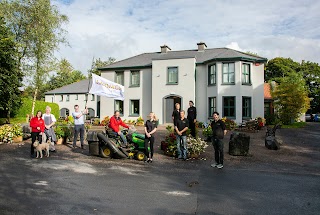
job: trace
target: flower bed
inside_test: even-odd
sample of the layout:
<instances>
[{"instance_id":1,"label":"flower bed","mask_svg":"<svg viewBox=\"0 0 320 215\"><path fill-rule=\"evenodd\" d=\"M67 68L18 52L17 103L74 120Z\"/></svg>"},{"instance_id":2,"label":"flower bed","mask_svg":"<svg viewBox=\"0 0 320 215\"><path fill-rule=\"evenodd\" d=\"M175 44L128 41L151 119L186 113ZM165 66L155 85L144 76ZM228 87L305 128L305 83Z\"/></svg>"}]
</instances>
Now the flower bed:
<instances>
[{"instance_id":1,"label":"flower bed","mask_svg":"<svg viewBox=\"0 0 320 215\"><path fill-rule=\"evenodd\" d=\"M12 143L14 138L21 139L16 137L21 137L23 135L22 128L20 124L13 124L12 126L10 125L6 125L0 126L0 142L3 143Z\"/></svg>"},{"instance_id":2,"label":"flower bed","mask_svg":"<svg viewBox=\"0 0 320 215\"><path fill-rule=\"evenodd\" d=\"M177 155L177 149L176 136L172 127L172 126L166 126L167 134L164 141L161 142L161 148L164 152L165 155L176 157ZM199 137L195 138L191 137L193 136L188 135L187 138L188 156L191 157L198 157L201 153L205 152L205 148L208 146L206 142L200 138Z\"/></svg>"}]
</instances>

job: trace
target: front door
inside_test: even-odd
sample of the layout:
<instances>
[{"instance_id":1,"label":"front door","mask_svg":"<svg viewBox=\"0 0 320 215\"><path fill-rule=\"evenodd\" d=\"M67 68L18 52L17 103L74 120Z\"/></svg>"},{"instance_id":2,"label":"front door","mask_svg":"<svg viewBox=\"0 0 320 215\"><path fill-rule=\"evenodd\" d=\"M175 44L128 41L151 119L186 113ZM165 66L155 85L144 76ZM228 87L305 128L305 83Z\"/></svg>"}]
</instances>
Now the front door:
<instances>
[{"instance_id":1,"label":"front door","mask_svg":"<svg viewBox=\"0 0 320 215\"><path fill-rule=\"evenodd\" d=\"M164 123L173 123L172 116L172 114L175 108L175 104L178 103L179 103L181 107L181 97L177 96L172 96L165 98L164 117Z\"/></svg>"}]
</instances>

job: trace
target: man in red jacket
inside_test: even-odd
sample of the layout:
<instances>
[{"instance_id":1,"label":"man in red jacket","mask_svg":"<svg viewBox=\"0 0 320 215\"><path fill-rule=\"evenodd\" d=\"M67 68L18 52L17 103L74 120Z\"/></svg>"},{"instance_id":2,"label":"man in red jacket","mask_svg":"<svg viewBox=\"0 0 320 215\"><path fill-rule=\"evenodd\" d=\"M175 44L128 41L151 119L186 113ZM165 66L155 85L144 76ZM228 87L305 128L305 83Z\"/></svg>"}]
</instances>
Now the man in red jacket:
<instances>
[{"instance_id":1,"label":"man in red jacket","mask_svg":"<svg viewBox=\"0 0 320 215\"><path fill-rule=\"evenodd\" d=\"M127 140L126 138L120 130L120 126L127 128L129 128L129 126L127 125L122 121L120 117L120 113L119 111L115 111L113 116L110 118L109 127L110 128L116 133L120 136L123 141L124 144L127 145Z\"/></svg>"}]
</instances>

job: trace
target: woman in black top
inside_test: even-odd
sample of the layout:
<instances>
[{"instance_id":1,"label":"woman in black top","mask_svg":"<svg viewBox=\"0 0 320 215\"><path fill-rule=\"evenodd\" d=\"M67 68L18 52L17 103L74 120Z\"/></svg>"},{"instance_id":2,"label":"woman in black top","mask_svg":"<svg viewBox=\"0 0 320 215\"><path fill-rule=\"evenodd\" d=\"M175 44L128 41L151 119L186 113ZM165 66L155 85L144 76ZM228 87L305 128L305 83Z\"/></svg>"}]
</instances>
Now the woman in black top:
<instances>
[{"instance_id":1,"label":"woman in black top","mask_svg":"<svg viewBox=\"0 0 320 215\"><path fill-rule=\"evenodd\" d=\"M147 157L147 161L148 163L150 162L151 164L152 161L154 149L153 150L154 140L154 133L156 132L157 128L157 126L158 122L156 117L154 113L152 111L149 115L149 117L150 119L145 122L145 149ZM148 144L150 141L150 153L148 149Z\"/></svg>"}]
</instances>

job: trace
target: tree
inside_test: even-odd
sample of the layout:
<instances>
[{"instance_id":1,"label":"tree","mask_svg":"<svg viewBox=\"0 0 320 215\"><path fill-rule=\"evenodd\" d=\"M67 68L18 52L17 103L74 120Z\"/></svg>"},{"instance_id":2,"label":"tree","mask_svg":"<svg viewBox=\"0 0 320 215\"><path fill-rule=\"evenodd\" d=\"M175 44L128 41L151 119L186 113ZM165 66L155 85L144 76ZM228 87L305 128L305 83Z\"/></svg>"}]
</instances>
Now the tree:
<instances>
[{"instance_id":1,"label":"tree","mask_svg":"<svg viewBox=\"0 0 320 215\"><path fill-rule=\"evenodd\" d=\"M309 109L310 101L306 84L301 73L291 72L286 74L286 76L279 78L280 82L274 88L271 93L274 100L274 106L278 114L281 121L285 124L290 124L294 120L298 118L301 114L306 112Z\"/></svg>"},{"instance_id":2,"label":"tree","mask_svg":"<svg viewBox=\"0 0 320 215\"><path fill-rule=\"evenodd\" d=\"M292 72L298 72L299 64L291 59L292 58L285 58L279 57L269 60L266 66L265 77L265 81L275 80L280 81L276 79L283 77L288 74Z\"/></svg>"},{"instance_id":3,"label":"tree","mask_svg":"<svg viewBox=\"0 0 320 215\"><path fill-rule=\"evenodd\" d=\"M298 72L302 73L308 87L309 92L309 96L312 100L311 101L311 109L312 109L314 113L319 112L320 112L320 67L318 63L301 61L303 62L301 64Z\"/></svg>"},{"instance_id":4,"label":"tree","mask_svg":"<svg viewBox=\"0 0 320 215\"><path fill-rule=\"evenodd\" d=\"M22 74L18 67L17 57L16 52L17 46L14 40L14 36L11 33L10 29L6 25L3 18L1 16L0 21L0 99L0 110L1 112L0 117L4 117L7 119L7 123L10 123L10 118L19 107L20 99L20 92L19 88L21 85L23 75Z\"/></svg>"},{"instance_id":5,"label":"tree","mask_svg":"<svg viewBox=\"0 0 320 215\"><path fill-rule=\"evenodd\" d=\"M35 91L33 100L32 113L33 115L35 101L37 97L38 91L43 85L45 78L52 69L53 71L54 53L57 50L60 43L65 42L64 31L61 26L68 21L66 16L60 14L56 6L50 4L50 0L3 0L0 5L1 12L8 20L8 24L10 28L15 35L16 39L20 46L19 52L20 68L24 68L25 72L31 79L30 81L34 87Z\"/></svg>"},{"instance_id":6,"label":"tree","mask_svg":"<svg viewBox=\"0 0 320 215\"><path fill-rule=\"evenodd\" d=\"M48 90L52 90L63 86L71 84L78 81L86 79L86 77L80 72L82 71L74 70L72 66L66 59L62 59L59 64L59 70L57 71L57 75L52 76L48 82L46 91Z\"/></svg>"},{"instance_id":7,"label":"tree","mask_svg":"<svg viewBox=\"0 0 320 215\"><path fill-rule=\"evenodd\" d=\"M301 65L300 63L296 62L289 58L284 58L278 57L269 61L266 66L265 79L266 81L275 80L280 83L281 82L281 78L292 72L301 73L304 78L306 82L309 94L309 98L311 98L311 108L313 112L320 112L320 67L318 63L311 62L307 61L308 62L302 61Z\"/></svg>"},{"instance_id":8,"label":"tree","mask_svg":"<svg viewBox=\"0 0 320 215\"><path fill-rule=\"evenodd\" d=\"M74 70L73 67L67 59L62 59L56 67L58 68L54 75L50 76L48 80L38 89L37 100L44 100L45 96L45 92L67 85L86 79L86 76L81 73L83 72L76 70ZM35 90L33 86L28 86L24 91L24 97L31 97L31 95L33 95L34 90Z\"/></svg>"},{"instance_id":9,"label":"tree","mask_svg":"<svg viewBox=\"0 0 320 215\"><path fill-rule=\"evenodd\" d=\"M91 74L93 74L91 73L101 76L101 71L97 69L100 68L101 68L113 63L114 61L115 63L116 59L111 57L109 57L107 61L104 61L99 58L92 62L92 67L89 71L88 69L88 77L91 78Z\"/></svg>"}]
</instances>

